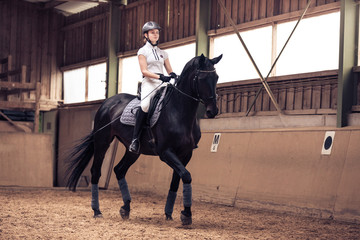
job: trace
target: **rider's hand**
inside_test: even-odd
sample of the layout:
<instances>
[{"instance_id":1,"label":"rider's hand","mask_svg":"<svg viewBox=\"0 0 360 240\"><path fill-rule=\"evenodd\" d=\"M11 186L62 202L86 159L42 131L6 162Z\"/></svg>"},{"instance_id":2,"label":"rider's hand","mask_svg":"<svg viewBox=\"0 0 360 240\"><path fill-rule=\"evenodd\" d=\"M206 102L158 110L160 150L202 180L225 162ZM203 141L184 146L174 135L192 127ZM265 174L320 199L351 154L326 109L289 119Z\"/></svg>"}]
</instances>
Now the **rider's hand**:
<instances>
[{"instance_id":1,"label":"rider's hand","mask_svg":"<svg viewBox=\"0 0 360 240\"><path fill-rule=\"evenodd\" d=\"M176 79L177 78L177 74L173 72L171 72L170 75L171 78Z\"/></svg>"},{"instance_id":2,"label":"rider's hand","mask_svg":"<svg viewBox=\"0 0 360 240\"><path fill-rule=\"evenodd\" d=\"M172 79L171 78L170 76L165 76L162 74L158 75L160 76L159 79L164 82L168 82Z\"/></svg>"}]
</instances>

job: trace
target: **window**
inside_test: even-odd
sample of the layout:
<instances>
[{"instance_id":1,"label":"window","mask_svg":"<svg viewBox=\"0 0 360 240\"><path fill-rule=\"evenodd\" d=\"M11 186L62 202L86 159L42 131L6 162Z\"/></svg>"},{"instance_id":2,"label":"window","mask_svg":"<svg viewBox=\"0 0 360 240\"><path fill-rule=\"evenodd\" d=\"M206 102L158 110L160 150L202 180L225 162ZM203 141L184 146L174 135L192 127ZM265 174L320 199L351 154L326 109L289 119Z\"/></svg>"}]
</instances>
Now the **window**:
<instances>
[{"instance_id":1,"label":"window","mask_svg":"<svg viewBox=\"0 0 360 240\"><path fill-rule=\"evenodd\" d=\"M137 55L136 56L128 57L119 60L122 61L120 71L121 77L120 86L120 93L125 93L136 94L137 90L138 82L141 82L142 78ZM191 43L193 44L188 44L183 46L165 49L168 54L170 62L174 72L179 75L181 74L183 68L187 62L195 56L195 43Z\"/></svg>"},{"instance_id":2,"label":"window","mask_svg":"<svg viewBox=\"0 0 360 240\"><path fill-rule=\"evenodd\" d=\"M98 100L101 99L105 99L106 95L106 63L101 63L103 64L92 65L94 66L89 66L88 71L89 71L88 80L88 101Z\"/></svg>"},{"instance_id":3,"label":"window","mask_svg":"<svg viewBox=\"0 0 360 240\"><path fill-rule=\"evenodd\" d=\"M278 61L276 68L276 75L283 75L299 73L312 72L324 70L338 69L339 49L340 16L339 12L319 16L305 19L301 21L285 49ZM296 23L297 22L290 22L277 25L277 48L279 52L288 38Z\"/></svg>"},{"instance_id":4,"label":"window","mask_svg":"<svg viewBox=\"0 0 360 240\"><path fill-rule=\"evenodd\" d=\"M105 99L106 89L106 63L99 64L90 66L64 72L64 103L74 103L104 99Z\"/></svg>"},{"instance_id":5,"label":"window","mask_svg":"<svg viewBox=\"0 0 360 240\"><path fill-rule=\"evenodd\" d=\"M64 103L71 103L84 102L85 100L85 83L86 73L85 68L79 68L81 69L77 69L69 71L65 71L64 74Z\"/></svg>"},{"instance_id":6,"label":"window","mask_svg":"<svg viewBox=\"0 0 360 240\"><path fill-rule=\"evenodd\" d=\"M259 77L246 52L236 34L232 34L230 35L222 36L214 39L214 57L223 54L223 58L216 66L217 72L219 76L219 83L256 78ZM270 69L271 65L272 27L265 27L240 33L247 47L258 67L264 77Z\"/></svg>"},{"instance_id":7,"label":"window","mask_svg":"<svg viewBox=\"0 0 360 240\"><path fill-rule=\"evenodd\" d=\"M315 17L308 18L301 21L278 61L273 72L276 76L326 70L337 69L338 67L340 13L336 12ZM271 67L272 52L276 52L276 56L278 55L293 29L297 21L278 24L274 27L270 26L242 32L240 33L259 69L265 79ZM226 36L215 37L213 42L214 56L224 54L222 59L217 66L217 70L219 77L219 82L226 82L249 79L259 78L250 60L236 34L231 34ZM276 49L272 49L272 39L276 40ZM277 35L273 39L272 36L273 33Z\"/></svg>"}]
</instances>

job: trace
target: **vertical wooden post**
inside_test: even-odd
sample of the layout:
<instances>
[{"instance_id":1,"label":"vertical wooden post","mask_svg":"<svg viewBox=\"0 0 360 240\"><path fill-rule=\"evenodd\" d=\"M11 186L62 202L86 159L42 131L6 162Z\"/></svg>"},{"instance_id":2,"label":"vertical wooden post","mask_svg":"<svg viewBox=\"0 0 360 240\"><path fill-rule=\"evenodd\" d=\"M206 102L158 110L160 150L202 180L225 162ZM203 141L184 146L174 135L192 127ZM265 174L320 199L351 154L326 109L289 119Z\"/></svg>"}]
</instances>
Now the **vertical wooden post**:
<instances>
[{"instance_id":1,"label":"vertical wooden post","mask_svg":"<svg viewBox=\"0 0 360 240\"><path fill-rule=\"evenodd\" d=\"M196 56L201 56L199 55L203 54L207 57L209 57L209 38L207 34L208 28L209 28L210 14L211 0L197 0L196 3L196 52ZM197 112L197 118L203 118L204 115L206 111L205 107L202 105L200 105Z\"/></svg>"},{"instance_id":2,"label":"vertical wooden post","mask_svg":"<svg viewBox=\"0 0 360 240\"><path fill-rule=\"evenodd\" d=\"M338 84L337 113L337 127L343 127L348 125L348 120L347 118L352 106L354 97L353 91L354 87L354 75L352 69L356 64L357 50L357 35L358 7L356 2L352 0L341 0L340 19L340 36L339 59Z\"/></svg>"},{"instance_id":3,"label":"vertical wooden post","mask_svg":"<svg viewBox=\"0 0 360 240\"><path fill-rule=\"evenodd\" d=\"M106 94L107 98L108 98L117 94L118 86L118 58L117 58L119 30L120 28L120 9L119 7L121 2L117 1L110 1L109 4L110 9L109 22L109 35L108 50L107 73L107 90Z\"/></svg>"},{"instance_id":4,"label":"vertical wooden post","mask_svg":"<svg viewBox=\"0 0 360 240\"><path fill-rule=\"evenodd\" d=\"M26 65L22 65L21 74L21 83L26 83L26 72L27 68ZM28 93L23 93L21 89L20 92L20 97L21 101L24 101L25 97L25 95Z\"/></svg>"},{"instance_id":5,"label":"vertical wooden post","mask_svg":"<svg viewBox=\"0 0 360 240\"><path fill-rule=\"evenodd\" d=\"M41 86L40 82L37 82L36 85L36 91L35 104L35 108L34 125L33 132L36 133L39 131L39 124L40 106L40 102Z\"/></svg>"},{"instance_id":6,"label":"vertical wooden post","mask_svg":"<svg viewBox=\"0 0 360 240\"><path fill-rule=\"evenodd\" d=\"M201 56L199 55L203 54L207 57L209 57L209 38L207 32L209 27L210 15L211 0L197 0L196 7L197 11L196 16L196 56Z\"/></svg>"}]
</instances>

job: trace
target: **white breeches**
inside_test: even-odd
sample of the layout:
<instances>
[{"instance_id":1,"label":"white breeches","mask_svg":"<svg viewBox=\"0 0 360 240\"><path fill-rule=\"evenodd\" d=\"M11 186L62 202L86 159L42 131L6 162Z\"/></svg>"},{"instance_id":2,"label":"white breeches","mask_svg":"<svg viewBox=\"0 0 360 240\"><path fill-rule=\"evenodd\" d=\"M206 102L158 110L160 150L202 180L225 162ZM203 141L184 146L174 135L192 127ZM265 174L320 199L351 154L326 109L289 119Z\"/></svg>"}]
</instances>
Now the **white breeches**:
<instances>
[{"instance_id":1,"label":"white breeches","mask_svg":"<svg viewBox=\"0 0 360 240\"><path fill-rule=\"evenodd\" d=\"M155 94L158 89L157 88L162 82L161 80L151 79L146 77L144 78L143 78L141 86L141 107L142 111L147 113L149 109L150 105L150 102L152 98Z\"/></svg>"}]
</instances>

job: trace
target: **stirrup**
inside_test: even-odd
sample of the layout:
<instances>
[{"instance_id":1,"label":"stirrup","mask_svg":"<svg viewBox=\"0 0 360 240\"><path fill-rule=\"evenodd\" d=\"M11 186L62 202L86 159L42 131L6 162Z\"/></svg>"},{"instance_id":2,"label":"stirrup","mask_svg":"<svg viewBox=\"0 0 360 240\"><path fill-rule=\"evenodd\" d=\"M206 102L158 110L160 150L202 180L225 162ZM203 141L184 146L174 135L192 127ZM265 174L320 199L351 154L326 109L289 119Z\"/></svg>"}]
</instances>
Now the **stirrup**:
<instances>
[{"instance_id":1,"label":"stirrup","mask_svg":"<svg viewBox=\"0 0 360 240\"><path fill-rule=\"evenodd\" d=\"M135 138L136 139L133 139L129 147L129 151L134 153L139 154L140 144L139 139Z\"/></svg>"}]
</instances>

